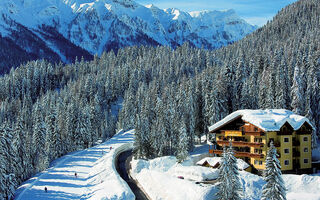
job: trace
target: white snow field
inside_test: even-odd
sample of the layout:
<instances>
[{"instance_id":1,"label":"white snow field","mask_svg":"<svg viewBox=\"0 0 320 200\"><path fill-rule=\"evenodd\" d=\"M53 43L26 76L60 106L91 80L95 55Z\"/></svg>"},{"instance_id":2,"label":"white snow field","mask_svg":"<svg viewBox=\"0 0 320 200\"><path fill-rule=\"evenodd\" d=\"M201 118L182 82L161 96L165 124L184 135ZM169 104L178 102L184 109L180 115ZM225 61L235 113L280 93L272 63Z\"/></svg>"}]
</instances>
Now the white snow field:
<instances>
[{"instance_id":1,"label":"white snow field","mask_svg":"<svg viewBox=\"0 0 320 200\"><path fill-rule=\"evenodd\" d=\"M208 200L215 199L215 194L217 191L216 183L212 184L196 184L196 182L208 179L213 179L218 176L219 170L199 166L195 166L196 162L202 157L194 156L198 153L192 153L191 157L186 161L179 165L175 157L171 156L162 157L147 161L145 160L133 160L131 164L132 168L131 174L140 184L148 195L154 200L165 200L169 199L174 200ZM315 174L313 175L283 175L283 177L287 190L287 200L298 200L302 199L311 200L320 200L320 174ZM244 200L261 200L261 190L265 182L262 177L245 171L240 171L240 180L243 190L242 195ZM198 150L203 150L203 148L199 146ZM184 177L184 179L179 179L178 176Z\"/></svg>"},{"instance_id":2,"label":"white snow field","mask_svg":"<svg viewBox=\"0 0 320 200\"><path fill-rule=\"evenodd\" d=\"M132 148L133 143L134 131L129 131L127 132L120 132L109 140L101 144L88 149L72 153L64 156L53 162L51 167L47 170L38 174L20 186L16 192L16 200L27 200L70 199L85 200L83 199L102 200L111 200L120 199L133 200L136 198L125 181L121 179L116 170L114 164L114 160L118 153ZM46 186L48 190L48 192L43 191ZM75 177L75 173L77 173L77 177Z\"/></svg>"}]
</instances>

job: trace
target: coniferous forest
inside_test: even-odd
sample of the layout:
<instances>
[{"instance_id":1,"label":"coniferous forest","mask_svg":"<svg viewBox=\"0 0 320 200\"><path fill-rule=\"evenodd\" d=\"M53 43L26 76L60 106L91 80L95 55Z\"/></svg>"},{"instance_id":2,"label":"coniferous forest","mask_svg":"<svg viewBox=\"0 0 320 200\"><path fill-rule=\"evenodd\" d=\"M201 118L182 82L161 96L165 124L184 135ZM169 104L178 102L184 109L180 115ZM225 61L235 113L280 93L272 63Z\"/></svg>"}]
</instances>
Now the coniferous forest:
<instances>
[{"instance_id":1,"label":"coniferous forest","mask_svg":"<svg viewBox=\"0 0 320 200\"><path fill-rule=\"evenodd\" d=\"M90 147L100 139L104 140L114 135L117 129L136 129L135 147L134 152L137 158L152 158L165 155L174 155L182 161L197 141L199 136L207 133L207 127L234 111L239 109L278 108L290 109L298 114L307 116L316 127L313 143L315 147L320 127L320 93L319 89L320 73L320 4L318 0L302 0L285 8L269 23L244 39L229 46L216 50L195 49L186 44L173 50L168 47L130 47L114 52L105 53L89 62L77 61L73 64L52 64L43 60L34 61L21 66L0 78L0 199L11 198L16 188L25 180L48 167L51 161L70 152ZM111 105L123 98L122 108L118 116L112 112Z\"/></svg>"}]
</instances>

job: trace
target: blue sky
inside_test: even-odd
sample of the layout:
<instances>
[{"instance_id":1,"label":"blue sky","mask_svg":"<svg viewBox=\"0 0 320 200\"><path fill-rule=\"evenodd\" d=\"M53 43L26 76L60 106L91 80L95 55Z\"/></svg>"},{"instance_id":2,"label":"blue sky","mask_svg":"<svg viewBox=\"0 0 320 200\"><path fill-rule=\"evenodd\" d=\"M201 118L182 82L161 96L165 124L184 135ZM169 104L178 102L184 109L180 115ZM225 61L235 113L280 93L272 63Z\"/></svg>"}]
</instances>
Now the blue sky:
<instances>
[{"instance_id":1,"label":"blue sky","mask_svg":"<svg viewBox=\"0 0 320 200\"><path fill-rule=\"evenodd\" d=\"M214 10L219 10L234 9L237 13L237 14L248 22L252 24L261 26L265 24L269 20L273 18L277 13L280 10L287 5L292 3L297 0L135 0L139 3L144 5L149 4L153 4L162 9L167 8L177 8L184 11Z\"/></svg>"}]
</instances>

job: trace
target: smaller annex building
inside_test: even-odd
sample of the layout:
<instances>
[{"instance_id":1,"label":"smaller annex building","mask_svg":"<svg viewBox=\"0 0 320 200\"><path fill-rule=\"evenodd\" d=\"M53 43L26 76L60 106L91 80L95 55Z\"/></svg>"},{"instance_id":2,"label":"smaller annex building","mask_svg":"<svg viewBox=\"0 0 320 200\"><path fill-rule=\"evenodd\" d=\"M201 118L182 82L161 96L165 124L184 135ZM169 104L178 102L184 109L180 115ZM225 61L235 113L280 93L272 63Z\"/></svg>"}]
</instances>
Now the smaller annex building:
<instances>
[{"instance_id":1,"label":"smaller annex building","mask_svg":"<svg viewBox=\"0 0 320 200\"><path fill-rule=\"evenodd\" d=\"M299 171L310 170L312 167L312 162L311 135L314 128L308 119L305 117L295 114L291 111L283 109L269 109L265 110L240 110L232 113L213 125L209 127L209 133L215 142L210 146L209 153L211 155L221 155L223 150L223 146L229 146L229 140L231 140L235 151L235 156L242 159L253 166L256 170L264 170L267 152L270 146L270 142L273 141L278 153L282 171Z\"/></svg>"},{"instance_id":2,"label":"smaller annex building","mask_svg":"<svg viewBox=\"0 0 320 200\"><path fill-rule=\"evenodd\" d=\"M195 163L200 166L209 167L215 169L219 168L221 164L220 164L222 160L222 157L206 157ZM241 159L237 159L237 166L239 170L244 171L251 172L251 166Z\"/></svg>"}]
</instances>

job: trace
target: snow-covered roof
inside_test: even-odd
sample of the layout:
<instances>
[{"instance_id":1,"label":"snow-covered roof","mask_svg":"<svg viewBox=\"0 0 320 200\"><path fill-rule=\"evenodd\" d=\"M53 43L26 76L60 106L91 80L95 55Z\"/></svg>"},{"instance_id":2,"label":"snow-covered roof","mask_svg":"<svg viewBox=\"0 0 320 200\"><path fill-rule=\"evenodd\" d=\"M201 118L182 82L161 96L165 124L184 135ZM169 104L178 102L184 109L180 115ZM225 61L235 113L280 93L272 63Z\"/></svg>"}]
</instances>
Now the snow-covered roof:
<instances>
[{"instance_id":1,"label":"snow-covered roof","mask_svg":"<svg viewBox=\"0 0 320 200\"><path fill-rule=\"evenodd\" d=\"M196 163L198 165L203 165L206 161L211 166L217 166L215 165L220 164L222 157L207 157L205 158L204 158ZM239 170L244 170L248 168L249 166L250 165L241 159L237 159L237 165Z\"/></svg>"},{"instance_id":2,"label":"snow-covered roof","mask_svg":"<svg viewBox=\"0 0 320 200\"><path fill-rule=\"evenodd\" d=\"M210 132L214 131L224 125L240 117L243 120L252 124L265 131L279 131L282 126L287 122L292 126L294 130L297 130L306 122L310 124L313 127L309 120L305 117L296 114L291 111L283 109L269 109L265 110L239 110L230 114L223 119L208 128Z\"/></svg>"}]
</instances>

